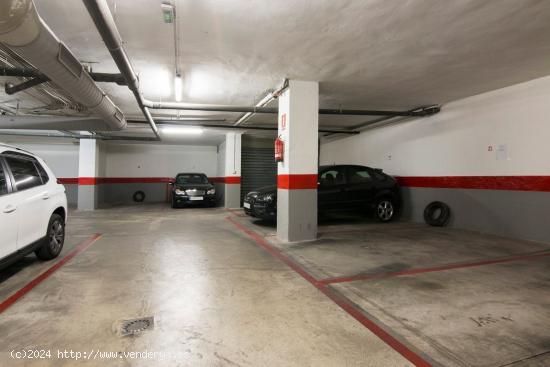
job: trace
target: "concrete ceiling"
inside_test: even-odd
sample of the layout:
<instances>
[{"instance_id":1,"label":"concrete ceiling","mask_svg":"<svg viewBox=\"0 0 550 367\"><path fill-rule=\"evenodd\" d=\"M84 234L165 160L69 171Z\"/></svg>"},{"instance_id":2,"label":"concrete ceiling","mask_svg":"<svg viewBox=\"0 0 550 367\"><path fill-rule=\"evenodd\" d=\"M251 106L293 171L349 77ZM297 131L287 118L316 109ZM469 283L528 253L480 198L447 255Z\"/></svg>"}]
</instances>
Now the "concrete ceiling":
<instances>
[{"instance_id":1,"label":"concrete ceiling","mask_svg":"<svg viewBox=\"0 0 550 367\"><path fill-rule=\"evenodd\" d=\"M321 107L400 109L446 102L550 74L550 0L468 0L452 1L430 0L290 0L268 1L234 0L172 0L176 5L179 30L178 39L180 50L179 66L184 79L183 102L252 105L262 97L267 89L274 88L285 78L320 81ZM109 0L128 53L140 78L145 97L154 100L173 100L174 50L173 25L163 23L159 0ZM91 61L94 71L113 72L117 70L81 1L36 0L39 12L52 29L82 61ZM127 114L137 116L139 112L129 89L112 84L101 84ZM349 126L367 120L363 117L320 116L321 126ZM186 116L212 117L235 121L240 114L181 112ZM256 115L254 123L275 123L274 115ZM173 115L174 111L155 111L156 115Z\"/></svg>"}]
</instances>

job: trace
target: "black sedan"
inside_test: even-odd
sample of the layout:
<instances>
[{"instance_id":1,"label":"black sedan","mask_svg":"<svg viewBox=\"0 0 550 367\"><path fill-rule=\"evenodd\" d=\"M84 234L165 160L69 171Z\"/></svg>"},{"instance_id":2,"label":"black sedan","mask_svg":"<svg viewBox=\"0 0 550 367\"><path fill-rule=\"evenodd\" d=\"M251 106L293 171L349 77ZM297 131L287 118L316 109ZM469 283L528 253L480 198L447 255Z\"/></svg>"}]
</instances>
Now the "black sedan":
<instances>
[{"instance_id":1,"label":"black sedan","mask_svg":"<svg viewBox=\"0 0 550 367\"><path fill-rule=\"evenodd\" d=\"M206 175L202 173L178 173L173 183L169 183L172 185L171 196L171 207L175 208L186 205L200 205L215 206L216 200L214 184L210 183Z\"/></svg>"},{"instance_id":2,"label":"black sedan","mask_svg":"<svg viewBox=\"0 0 550 367\"><path fill-rule=\"evenodd\" d=\"M333 166L320 166L318 176L318 211L322 213L337 211L374 211L375 216L382 222L387 222L393 219L400 203L399 189L396 179L384 173L379 169L356 165L335 165ZM277 186L268 186L249 193L244 198L244 212L251 216L266 220L275 220L277 215Z\"/></svg>"}]
</instances>

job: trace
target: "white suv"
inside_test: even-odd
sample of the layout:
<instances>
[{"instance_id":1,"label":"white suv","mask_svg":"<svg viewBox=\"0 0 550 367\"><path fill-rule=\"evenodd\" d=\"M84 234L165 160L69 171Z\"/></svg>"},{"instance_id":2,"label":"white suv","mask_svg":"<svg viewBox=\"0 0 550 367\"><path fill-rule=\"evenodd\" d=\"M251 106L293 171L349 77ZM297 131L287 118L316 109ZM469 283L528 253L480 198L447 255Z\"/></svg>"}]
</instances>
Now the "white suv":
<instances>
[{"instance_id":1,"label":"white suv","mask_svg":"<svg viewBox=\"0 0 550 367\"><path fill-rule=\"evenodd\" d=\"M58 184L53 173L40 158L29 152L10 146L0 144L0 268L5 266L34 251L37 257L43 260L48 260L57 257L61 251L64 243L67 214L67 202L64 185Z\"/></svg>"}]
</instances>

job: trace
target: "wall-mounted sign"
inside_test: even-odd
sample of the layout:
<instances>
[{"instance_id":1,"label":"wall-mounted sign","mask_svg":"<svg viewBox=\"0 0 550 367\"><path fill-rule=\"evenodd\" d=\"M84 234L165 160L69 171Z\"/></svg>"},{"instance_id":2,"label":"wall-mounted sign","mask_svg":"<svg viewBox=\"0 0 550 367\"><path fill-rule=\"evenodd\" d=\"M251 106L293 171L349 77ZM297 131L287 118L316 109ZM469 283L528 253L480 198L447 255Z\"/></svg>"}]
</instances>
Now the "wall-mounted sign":
<instances>
[{"instance_id":1,"label":"wall-mounted sign","mask_svg":"<svg viewBox=\"0 0 550 367\"><path fill-rule=\"evenodd\" d=\"M285 130L286 128L286 122L287 124L286 117L286 113L281 115L281 130Z\"/></svg>"}]
</instances>

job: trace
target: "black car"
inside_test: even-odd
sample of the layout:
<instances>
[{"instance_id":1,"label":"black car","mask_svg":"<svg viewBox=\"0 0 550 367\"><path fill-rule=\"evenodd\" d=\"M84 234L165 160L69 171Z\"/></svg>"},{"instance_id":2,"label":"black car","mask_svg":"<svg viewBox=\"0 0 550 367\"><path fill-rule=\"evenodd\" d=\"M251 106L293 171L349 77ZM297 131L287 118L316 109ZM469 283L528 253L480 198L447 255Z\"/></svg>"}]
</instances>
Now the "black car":
<instances>
[{"instance_id":1,"label":"black car","mask_svg":"<svg viewBox=\"0 0 550 367\"><path fill-rule=\"evenodd\" d=\"M171 207L174 208L186 205L200 205L215 206L216 200L214 184L210 183L206 175L202 173L178 173L173 183L169 183L172 185L171 196Z\"/></svg>"},{"instance_id":2,"label":"black car","mask_svg":"<svg viewBox=\"0 0 550 367\"><path fill-rule=\"evenodd\" d=\"M320 166L318 176L318 211L322 213L336 211L372 211L380 221L387 222L393 219L400 204L399 188L396 179L384 173L379 169L356 165L336 165L332 166ZM277 215L277 186L268 186L249 193L244 197L244 212L251 216L266 220L275 220Z\"/></svg>"}]
</instances>

